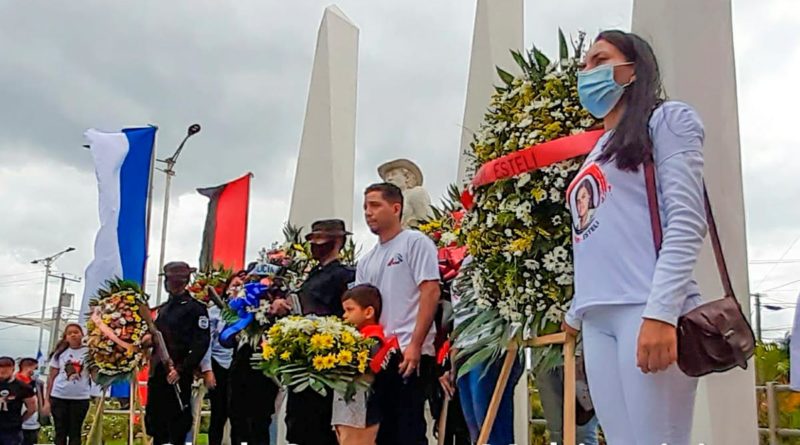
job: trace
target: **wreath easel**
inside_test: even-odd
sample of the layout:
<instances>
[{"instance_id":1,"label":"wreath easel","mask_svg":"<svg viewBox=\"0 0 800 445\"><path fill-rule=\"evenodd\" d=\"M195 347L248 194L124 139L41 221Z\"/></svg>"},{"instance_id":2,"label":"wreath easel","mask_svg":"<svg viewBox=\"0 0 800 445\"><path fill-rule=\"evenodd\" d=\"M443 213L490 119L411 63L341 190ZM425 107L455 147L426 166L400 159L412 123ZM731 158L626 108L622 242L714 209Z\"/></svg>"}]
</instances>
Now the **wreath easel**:
<instances>
[{"instance_id":1,"label":"wreath easel","mask_svg":"<svg viewBox=\"0 0 800 445\"><path fill-rule=\"evenodd\" d=\"M539 337L523 342L523 347L543 347L553 345L563 345L564 367L563 423L563 445L575 445L576 437L576 426L575 411L576 407L575 370L575 354L576 340L574 336L563 332ZM500 404L520 345L516 341L512 341L508 346L500 373L477 441L477 445L486 445L495 421Z\"/></svg>"}]
</instances>

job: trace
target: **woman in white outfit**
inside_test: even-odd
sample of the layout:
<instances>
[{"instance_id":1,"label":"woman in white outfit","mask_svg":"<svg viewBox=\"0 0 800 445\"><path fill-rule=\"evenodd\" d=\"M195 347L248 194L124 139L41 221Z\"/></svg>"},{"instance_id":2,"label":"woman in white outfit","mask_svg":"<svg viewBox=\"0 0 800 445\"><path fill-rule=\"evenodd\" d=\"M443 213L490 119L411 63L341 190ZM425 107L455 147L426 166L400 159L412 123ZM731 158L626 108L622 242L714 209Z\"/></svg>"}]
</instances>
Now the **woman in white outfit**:
<instances>
[{"instance_id":1,"label":"woman in white outfit","mask_svg":"<svg viewBox=\"0 0 800 445\"><path fill-rule=\"evenodd\" d=\"M699 291L692 274L706 231L703 192L703 125L695 111L686 104L664 100L657 61L649 44L634 34L618 31L601 32L586 56L586 66L577 79L581 104L604 123L605 132L589 155L568 191L570 205L575 215L578 192L590 186L593 212L574 234L575 295L563 328L574 334L582 328L588 381L598 417L609 445L689 445L697 380L684 375L677 366L677 317L700 304ZM664 241L660 253L655 251L643 166L654 161Z\"/></svg>"}]
</instances>

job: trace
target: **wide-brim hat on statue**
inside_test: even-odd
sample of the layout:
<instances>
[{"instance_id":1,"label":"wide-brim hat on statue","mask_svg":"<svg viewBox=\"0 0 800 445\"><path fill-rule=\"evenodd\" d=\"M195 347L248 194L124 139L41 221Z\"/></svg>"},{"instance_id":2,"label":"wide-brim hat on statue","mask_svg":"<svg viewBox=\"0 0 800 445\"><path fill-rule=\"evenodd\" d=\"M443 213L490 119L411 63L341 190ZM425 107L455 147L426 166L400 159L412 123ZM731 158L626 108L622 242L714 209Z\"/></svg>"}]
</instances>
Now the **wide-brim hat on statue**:
<instances>
[{"instance_id":1,"label":"wide-brim hat on statue","mask_svg":"<svg viewBox=\"0 0 800 445\"><path fill-rule=\"evenodd\" d=\"M306 240L312 243L323 243L328 239L347 236L353 234L347 230L344 221L339 219L327 219L325 220L319 220L314 222L311 227L312 231L305 236Z\"/></svg>"},{"instance_id":2,"label":"wide-brim hat on statue","mask_svg":"<svg viewBox=\"0 0 800 445\"><path fill-rule=\"evenodd\" d=\"M407 159L398 159L396 160L390 161L383 164L378 167L378 173L382 180L386 181L386 174L390 171L397 168L405 168L414 175L418 186L423 186L423 175L419 167L414 162Z\"/></svg>"},{"instance_id":3,"label":"wide-brim hat on statue","mask_svg":"<svg viewBox=\"0 0 800 445\"><path fill-rule=\"evenodd\" d=\"M173 261L175 262L170 262L164 265L162 276L163 275L166 277L190 277L192 273L196 272L196 268L190 267L187 263L180 261Z\"/></svg>"}]
</instances>

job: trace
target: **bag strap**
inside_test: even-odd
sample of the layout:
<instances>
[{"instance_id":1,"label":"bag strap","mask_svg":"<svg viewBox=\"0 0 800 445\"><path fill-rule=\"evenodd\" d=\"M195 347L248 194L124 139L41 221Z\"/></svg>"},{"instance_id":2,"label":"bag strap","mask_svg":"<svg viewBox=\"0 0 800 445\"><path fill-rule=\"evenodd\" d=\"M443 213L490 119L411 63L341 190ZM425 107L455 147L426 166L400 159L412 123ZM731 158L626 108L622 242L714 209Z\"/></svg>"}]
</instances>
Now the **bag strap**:
<instances>
[{"instance_id":1,"label":"bag strap","mask_svg":"<svg viewBox=\"0 0 800 445\"><path fill-rule=\"evenodd\" d=\"M704 183L704 203L709 233L719 274L726 297L734 297L733 289L718 233L717 226L713 214L707 189ZM655 165L652 159L644 163L644 172L653 239L657 255L659 254L662 246L663 236L660 216L656 183Z\"/></svg>"}]
</instances>

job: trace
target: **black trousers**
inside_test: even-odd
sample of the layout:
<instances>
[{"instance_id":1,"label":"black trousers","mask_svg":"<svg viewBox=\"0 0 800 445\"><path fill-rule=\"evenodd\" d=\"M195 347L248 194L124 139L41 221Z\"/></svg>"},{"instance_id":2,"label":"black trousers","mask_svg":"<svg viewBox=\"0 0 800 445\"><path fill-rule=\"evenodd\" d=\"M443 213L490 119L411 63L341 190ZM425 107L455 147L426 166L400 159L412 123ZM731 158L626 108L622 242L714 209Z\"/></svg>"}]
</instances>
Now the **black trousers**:
<instances>
[{"instance_id":1,"label":"black trousers","mask_svg":"<svg viewBox=\"0 0 800 445\"><path fill-rule=\"evenodd\" d=\"M39 429L33 430L23 430L23 445L34 445L39 443L38 437L39 435Z\"/></svg>"},{"instance_id":2,"label":"black trousers","mask_svg":"<svg viewBox=\"0 0 800 445\"><path fill-rule=\"evenodd\" d=\"M209 430L209 445L221 445L223 438L225 425L229 418L228 404L229 394L229 370L221 366L217 361L212 358L212 370L214 374L217 386L208 393L211 412Z\"/></svg>"},{"instance_id":3,"label":"black trousers","mask_svg":"<svg viewBox=\"0 0 800 445\"><path fill-rule=\"evenodd\" d=\"M81 444L81 434L82 426L89 408L90 401L88 399L84 400L70 400L51 397L51 413L53 418L55 433L55 445L77 445Z\"/></svg>"},{"instance_id":4,"label":"black trousers","mask_svg":"<svg viewBox=\"0 0 800 445\"><path fill-rule=\"evenodd\" d=\"M148 434L152 436L154 445L173 444L184 444L192 425L192 412L190 407L191 389L193 375L182 375L179 384L181 392L181 400L185 409L181 409L174 389L167 381L165 367L157 365L148 381L148 402L146 408L145 421Z\"/></svg>"},{"instance_id":5,"label":"black trousers","mask_svg":"<svg viewBox=\"0 0 800 445\"><path fill-rule=\"evenodd\" d=\"M231 423L231 445L239 445L245 443L249 445L270 445L269 429L274 411L276 397L279 391L278 386L261 371L253 369L248 360L235 360L230 368L229 381L229 415Z\"/></svg>"},{"instance_id":6,"label":"black trousers","mask_svg":"<svg viewBox=\"0 0 800 445\"><path fill-rule=\"evenodd\" d=\"M435 361L433 357L423 355L417 372L405 379L399 372L398 367L401 357L395 357L385 371L382 389L384 393L381 398L381 411L382 418L377 439L377 445L427 445L427 426L424 413L424 408L428 391L435 376L434 371Z\"/></svg>"},{"instance_id":7,"label":"black trousers","mask_svg":"<svg viewBox=\"0 0 800 445\"><path fill-rule=\"evenodd\" d=\"M338 445L337 437L331 425L333 397L333 392L329 390L327 396L322 396L312 389L307 389L299 393L291 392L287 393L286 417L285 421L287 427L286 438L288 443L298 445Z\"/></svg>"}]
</instances>

